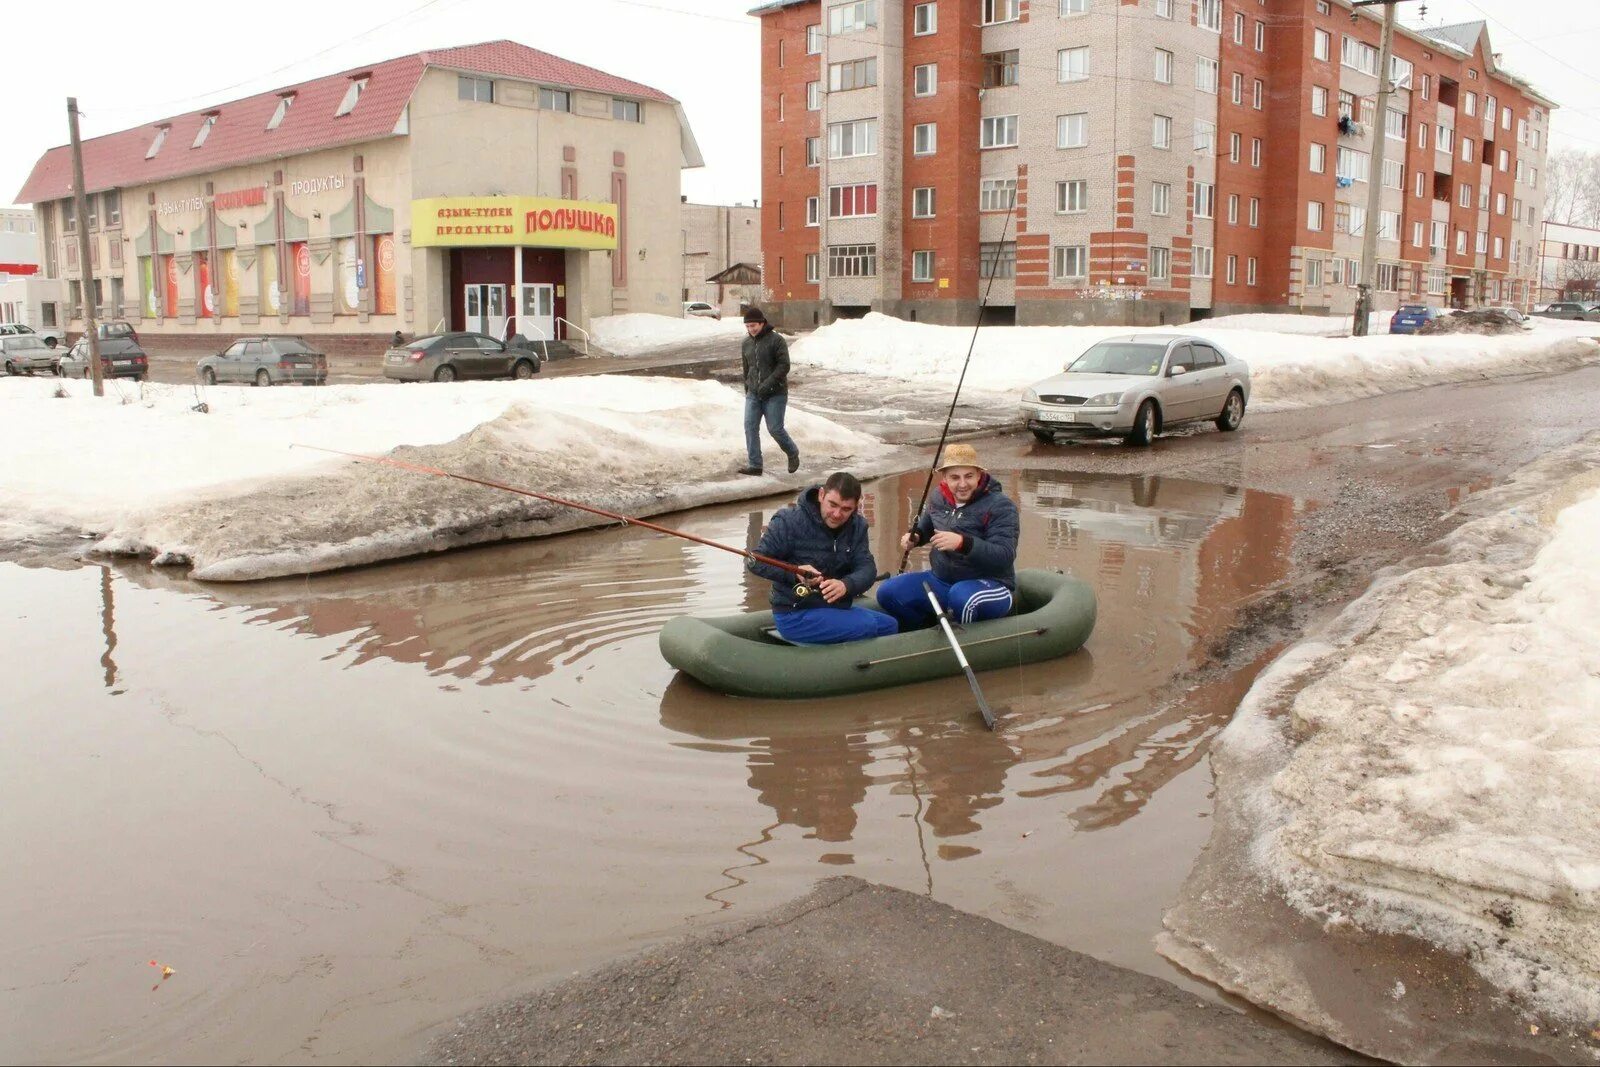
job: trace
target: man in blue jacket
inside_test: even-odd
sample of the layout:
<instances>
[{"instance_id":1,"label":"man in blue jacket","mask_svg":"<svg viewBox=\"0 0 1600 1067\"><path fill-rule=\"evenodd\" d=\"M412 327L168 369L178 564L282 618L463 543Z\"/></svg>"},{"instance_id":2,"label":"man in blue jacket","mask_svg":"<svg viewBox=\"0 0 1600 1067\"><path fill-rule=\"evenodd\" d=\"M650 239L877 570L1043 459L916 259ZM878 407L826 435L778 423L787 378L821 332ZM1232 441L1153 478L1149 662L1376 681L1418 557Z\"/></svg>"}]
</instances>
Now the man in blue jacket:
<instances>
[{"instance_id":1,"label":"man in blue jacket","mask_svg":"<svg viewBox=\"0 0 1600 1067\"><path fill-rule=\"evenodd\" d=\"M830 644L892 634L899 628L894 619L884 613L851 605L854 598L865 593L876 580L876 568L868 540L868 525L858 510L862 489L859 481L847 472L835 472L821 485L808 488L794 503L775 514L754 550L759 554L798 565L805 574L806 596L797 596L795 575L755 560L747 562L749 571L774 583L770 599L779 636L794 644Z\"/></svg>"},{"instance_id":2,"label":"man in blue jacket","mask_svg":"<svg viewBox=\"0 0 1600 1067\"><path fill-rule=\"evenodd\" d=\"M898 621L902 629L912 629L933 622L935 612L922 585L926 582L955 622L967 623L1005 616L1012 610L1015 585L1015 558L1020 525L1018 509L996 480L981 465L973 446L960 442L946 448L939 470L943 478L933 499L927 504L915 528L901 538L901 549L930 544L930 571L907 572L885 582L876 594L881 607Z\"/></svg>"}]
</instances>

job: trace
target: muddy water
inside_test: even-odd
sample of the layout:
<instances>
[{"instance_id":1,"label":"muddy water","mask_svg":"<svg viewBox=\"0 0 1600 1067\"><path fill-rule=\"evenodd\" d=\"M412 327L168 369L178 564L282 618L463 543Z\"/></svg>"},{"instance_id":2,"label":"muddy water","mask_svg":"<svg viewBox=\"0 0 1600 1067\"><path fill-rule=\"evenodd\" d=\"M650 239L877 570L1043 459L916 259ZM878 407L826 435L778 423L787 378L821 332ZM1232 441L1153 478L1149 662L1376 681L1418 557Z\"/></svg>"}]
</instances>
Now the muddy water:
<instances>
[{"instance_id":1,"label":"muddy water","mask_svg":"<svg viewBox=\"0 0 1600 1067\"><path fill-rule=\"evenodd\" d=\"M983 687L1005 718L998 733L983 731L960 678L852 699L798 705L725 699L673 674L655 652L655 631L674 613L726 613L764 604L765 591L726 553L634 530L611 530L316 578L239 587L204 587L146 567L39 569L0 564L0 636L14 663L0 720L0 833L11 861L0 868L0 913L7 917L0 996L0 1060L93 1061L395 1060L414 1055L427 1029L470 1007L708 922L747 916L839 871L917 891L1115 962L1181 980L1149 947L1161 916L1209 833L1210 779L1202 755L1261 663L1227 676L1195 673L1247 604L1284 582L1297 504L1286 497L1171 479L1000 471L1024 508L1023 563L1080 574L1100 593L1099 625L1086 650L1065 660L984 674ZM868 487L880 568L897 561L890 545L922 485L919 473ZM778 500L681 516L681 527L710 538L752 544Z\"/></svg>"}]
</instances>

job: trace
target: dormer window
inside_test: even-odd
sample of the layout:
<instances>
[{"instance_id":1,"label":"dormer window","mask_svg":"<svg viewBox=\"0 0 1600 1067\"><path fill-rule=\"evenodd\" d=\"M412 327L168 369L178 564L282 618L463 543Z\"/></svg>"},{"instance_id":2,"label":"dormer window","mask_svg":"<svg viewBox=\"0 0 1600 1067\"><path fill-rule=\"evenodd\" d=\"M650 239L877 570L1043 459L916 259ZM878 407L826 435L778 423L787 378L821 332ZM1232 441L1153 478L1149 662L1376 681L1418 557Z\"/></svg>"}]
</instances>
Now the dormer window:
<instances>
[{"instance_id":1,"label":"dormer window","mask_svg":"<svg viewBox=\"0 0 1600 1067\"><path fill-rule=\"evenodd\" d=\"M199 148L204 144L211 130L215 125L219 117L219 112L208 112L203 116L201 124L192 143L191 148Z\"/></svg>"},{"instance_id":2,"label":"dormer window","mask_svg":"<svg viewBox=\"0 0 1600 1067\"><path fill-rule=\"evenodd\" d=\"M280 95L278 104L273 115L267 125L266 129L271 130L278 128L295 100L295 94L290 93Z\"/></svg>"},{"instance_id":3,"label":"dormer window","mask_svg":"<svg viewBox=\"0 0 1600 1067\"><path fill-rule=\"evenodd\" d=\"M343 116L352 112L368 83L370 75L362 75L350 79L349 85L346 93L335 113L335 117Z\"/></svg>"},{"instance_id":4,"label":"dormer window","mask_svg":"<svg viewBox=\"0 0 1600 1067\"><path fill-rule=\"evenodd\" d=\"M156 133L146 153L146 159L152 159L158 154L162 147L170 130L170 125L164 125L157 126Z\"/></svg>"}]
</instances>

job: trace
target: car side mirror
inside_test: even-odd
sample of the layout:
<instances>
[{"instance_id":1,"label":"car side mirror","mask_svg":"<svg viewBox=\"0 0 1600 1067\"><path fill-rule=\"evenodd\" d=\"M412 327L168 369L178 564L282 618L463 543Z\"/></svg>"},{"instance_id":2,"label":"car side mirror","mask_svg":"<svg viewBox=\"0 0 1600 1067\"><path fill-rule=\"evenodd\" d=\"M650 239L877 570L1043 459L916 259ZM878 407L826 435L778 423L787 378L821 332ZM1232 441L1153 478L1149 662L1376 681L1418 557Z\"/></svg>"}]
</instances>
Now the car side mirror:
<instances>
[{"instance_id":1,"label":"car side mirror","mask_svg":"<svg viewBox=\"0 0 1600 1067\"><path fill-rule=\"evenodd\" d=\"M1187 373L1188 369L1186 365L1178 365L1170 368L1168 374L1169 376L1174 377Z\"/></svg>"}]
</instances>

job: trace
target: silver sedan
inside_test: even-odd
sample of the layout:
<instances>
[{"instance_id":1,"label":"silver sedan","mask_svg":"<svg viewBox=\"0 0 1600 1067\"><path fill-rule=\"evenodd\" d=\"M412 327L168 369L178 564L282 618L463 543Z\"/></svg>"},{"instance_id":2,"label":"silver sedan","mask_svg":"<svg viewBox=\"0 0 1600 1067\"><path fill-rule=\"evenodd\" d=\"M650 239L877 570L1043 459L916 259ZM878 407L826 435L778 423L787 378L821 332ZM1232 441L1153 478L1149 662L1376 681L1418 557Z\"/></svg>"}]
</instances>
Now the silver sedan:
<instances>
[{"instance_id":1,"label":"silver sedan","mask_svg":"<svg viewBox=\"0 0 1600 1067\"><path fill-rule=\"evenodd\" d=\"M1146 445L1161 431L1185 423L1212 421L1222 431L1235 431L1242 422L1250 393L1249 366L1211 340L1181 335L1135 334L1102 340L1066 366L1065 372L1038 383L1025 392L1020 408L1030 430L1040 441L1053 442L1058 436L1123 437L1132 445Z\"/></svg>"}]
</instances>

